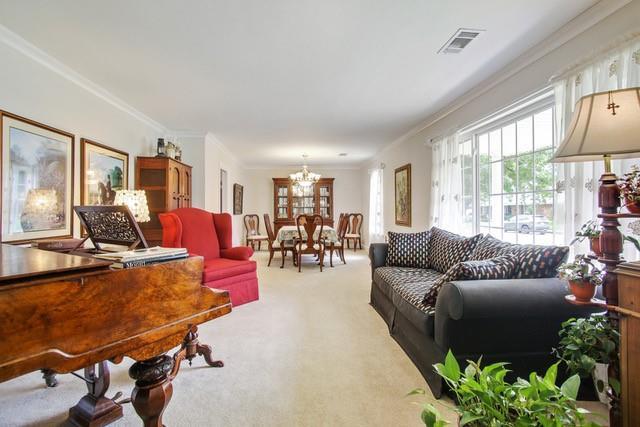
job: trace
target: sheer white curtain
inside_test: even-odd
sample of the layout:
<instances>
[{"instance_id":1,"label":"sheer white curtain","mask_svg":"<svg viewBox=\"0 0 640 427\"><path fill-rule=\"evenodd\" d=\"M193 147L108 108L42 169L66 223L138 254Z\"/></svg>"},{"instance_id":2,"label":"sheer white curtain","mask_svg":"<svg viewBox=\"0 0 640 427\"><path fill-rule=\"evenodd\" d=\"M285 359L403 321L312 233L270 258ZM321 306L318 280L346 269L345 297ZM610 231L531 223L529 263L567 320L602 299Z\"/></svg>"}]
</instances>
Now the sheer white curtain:
<instances>
[{"instance_id":1,"label":"sheer white curtain","mask_svg":"<svg viewBox=\"0 0 640 427\"><path fill-rule=\"evenodd\" d=\"M370 177L369 230L369 242L371 243L384 242L384 229L383 206L383 169L381 168L370 170Z\"/></svg>"},{"instance_id":2,"label":"sheer white curtain","mask_svg":"<svg viewBox=\"0 0 640 427\"><path fill-rule=\"evenodd\" d=\"M569 73L561 80L554 82L554 88L556 103L556 135L558 143L563 139L565 130L570 122L576 102L583 96L592 93L640 86L640 37L628 41ZM565 244L571 241L575 232L585 222L591 219L597 219L598 210L598 180L604 169L603 161L593 162L567 163L556 165L556 210L554 217L557 229L564 229ZM612 163L613 172L620 176L629 169L632 164L638 164L638 159L617 160ZM584 253L588 251L588 243L585 242L575 248L577 253ZM625 244L625 252L628 258L633 254L633 250ZM629 234L628 221L623 223L622 232Z\"/></svg>"},{"instance_id":3,"label":"sheer white curtain","mask_svg":"<svg viewBox=\"0 0 640 427\"><path fill-rule=\"evenodd\" d=\"M462 220L462 173L460 155L460 145L457 134L435 141L432 146L432 181L431 202L432 214L431 219L432 225L459 233Z\"/></svg>"}]
</instances>

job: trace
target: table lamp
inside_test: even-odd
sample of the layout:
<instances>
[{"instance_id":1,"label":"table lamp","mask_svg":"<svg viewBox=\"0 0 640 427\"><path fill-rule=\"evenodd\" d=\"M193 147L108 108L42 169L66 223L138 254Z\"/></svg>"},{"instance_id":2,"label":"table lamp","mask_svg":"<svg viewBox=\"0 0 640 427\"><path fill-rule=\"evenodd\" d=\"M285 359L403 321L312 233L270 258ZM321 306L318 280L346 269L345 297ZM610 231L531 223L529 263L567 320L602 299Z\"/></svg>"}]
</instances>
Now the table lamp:
<instances>
[{"instance_id":1,"label":"table lamp","mask_svg":"<svg viewBox=\"0 0 640 427\"><path fill-rule=\"evenodd\" d=\"M114 205L124 205L128 207L137 222L146 222L150 221L150 218L146 194L144 190L117 190L115 198Z\"/></svg>"}]
</instances>

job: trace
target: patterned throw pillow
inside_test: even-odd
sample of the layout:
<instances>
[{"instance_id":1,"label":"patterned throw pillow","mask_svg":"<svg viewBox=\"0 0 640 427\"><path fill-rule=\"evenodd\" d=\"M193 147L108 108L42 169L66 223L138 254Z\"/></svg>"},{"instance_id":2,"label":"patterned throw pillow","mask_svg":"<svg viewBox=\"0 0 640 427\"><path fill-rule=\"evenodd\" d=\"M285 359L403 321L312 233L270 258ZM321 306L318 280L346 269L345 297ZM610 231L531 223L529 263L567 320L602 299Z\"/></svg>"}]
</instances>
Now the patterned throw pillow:
<instances>
[{"instance_id":1,"label":"patterned throw pillow","mask_svg":"<svg viewBox=\"0 0 640 427\"><path fill-rule=\"evenodd\" d=\"M557 276L557 267L566 259L570 247L523 245L513 245L500 251L500 255L514 255L518 260L518 267L515 278L521 279L538 278L549 278Z\"/></svg>"},{"instance_id":2,"label":"patterned throw pillow","mask_svg":"<svg viewBox=\"0 0 640 427\"><path fill-rule=\"evenodd\" d=\"M470 256L468 260L484 260L493 258L497 256L503 249L511 247L515 245L498 239L489 234L488 234L478 242Z\"/></svg>"},{"instance_id":3,"label":"patterned throw pillow","mask_svg":"<svg viewBox=\"0 0 640 427\"><path fill-rule=\"evenodd\" d=\"M511 255L502 255L492 259L468 261L458 263L450 268L446 273L433 283L425 295L423 301L424 304L435 308L437 297L442 286L447 282L459 280L493 280L510 279L514 278L517 271L518 263L518 257Z\"/></svg>"},{"instance_id":4,"label":"patterned throw pillow","mask_svg":"<svg viewBox=\"0 0 640 427\"><path fill-rule=\"evenodd\" d=\"M423 268L429 268L428 248L430 237L430 231L426 231L415 233L402 233L388 232L388 249L386 263L387 266Z\"/></svg>"},{"instance_id":5,"label":"patterned throw pillow","mask_svg":"<svg viewBox=\"0 0 640 427\"><path fill-rule=\"evenodd\" d=\"M430 268L443 273L447 272L450 268L459 262L467 260L482 236L481 234L469 238L462 236L434 227L431 230L431 235L429 241L428 256Z\"/></svg>"}]
</instances>

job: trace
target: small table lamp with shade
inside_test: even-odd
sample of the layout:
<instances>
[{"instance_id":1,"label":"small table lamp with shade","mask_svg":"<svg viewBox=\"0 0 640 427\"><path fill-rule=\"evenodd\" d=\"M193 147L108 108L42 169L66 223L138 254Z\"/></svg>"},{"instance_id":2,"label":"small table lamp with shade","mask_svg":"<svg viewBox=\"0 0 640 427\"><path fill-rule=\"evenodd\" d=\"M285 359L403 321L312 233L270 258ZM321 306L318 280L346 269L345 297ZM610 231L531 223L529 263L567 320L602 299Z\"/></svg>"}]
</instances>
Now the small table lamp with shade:
<instances>
[{"instance_id":1,"label":"small table lamp with shade","mask_svg":"<svg viewBox=\"0 0 640 427\"><path fill-rule=\"evenodd\" d=\"M618 284L615 269L621 261L620 256L623 250L623 236L619 229L620 224L618 218L625 214L619 214L620 203L620 190L617 183L618 177L611 171L611 160L616 159L640 157L640 87L591 94L581 98L576 105L573 116L565 137L554 154L552 162L579 162L604 160L605 169L599 181L598 204L601 210L599 217L603 219L600 240L602 255L598 260L605 265L605 275L603 283L603 292L607 306L618 306ZM618 396L614 396L611 402L610 417L611 425L619 425L621 418ZM619 363L610 363L609 378L619 378ZM607 314L614 327L618 328L618 318L616 313L609 310Z\"/></svg>"},{"instance_id":2,"label":"small table lamp with shade","mask_svg":"<svg viewBox=\"0 0 640 427\"><path fill-rule=\"evenodd\" d=\"M150 218L146 194L144 190L118 190L115 196L114 205L120 205L127 206L138 223L150 221Z\"/></svg>"}]
</instances>

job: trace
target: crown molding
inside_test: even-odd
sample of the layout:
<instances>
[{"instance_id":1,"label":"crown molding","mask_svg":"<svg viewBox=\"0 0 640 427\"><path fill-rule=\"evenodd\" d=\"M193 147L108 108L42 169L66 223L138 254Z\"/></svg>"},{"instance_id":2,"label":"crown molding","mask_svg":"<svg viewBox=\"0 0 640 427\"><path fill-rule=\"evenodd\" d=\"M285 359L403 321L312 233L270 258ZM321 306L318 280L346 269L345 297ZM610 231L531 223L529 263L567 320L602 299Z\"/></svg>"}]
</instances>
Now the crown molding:
<instances>
[{"instance_id":1,"label":"crown molding","mask_svg":"<svg viewBox=\"0 0 640 427\"><path fill-rule=\"evenodd\" d=\"M216 147L228 157L238 166L246 170L246 164L230 150L214 133L209 131L205 135L205 141L208 140L213 141L214 146Z\"/></svg>"},{"instance_id":2,"label":"crown molding","mask_svg":"<svg viewBox=\"0 0 640 427\"><path fill-rule=\"evenodd\" d=\"M87 91L113 106L126 113L137 120L149 126L160 133L167 133L167 128L158 122L152 119L102 87L83 76L74 70L2 25L0 25L0 41L10 47Z\"/></svg>"},{"instance_id":3,"label":"crown molding","mask_svg":"<svg viewBox=\"0 0 640 427\"><path fill-rule=\"evenodd\" d=\"M249 164L245 166L245 170L261 170L296 169L300 169L302 164L303 163L297 163L299 164L261 165ZM340 165L334 166L328 165L324 165L308 164L309 169L320 170L361 170L362 168L361 164Z\"/></svg>"},{"instance_id":4,"label":"crown molding","mask_svg":"<svg viewBox=\"0 0 640 427\"><path fill-rule=\"evenodd\" d=\"M608 0L600 1L574 18L558 30L538 44L522 54L497 73L480 83L445 107L439 110L379 151L373 157L374 159L390 149L406 141L420 132L445 118L472 101L483 95L532 64L598 23L631 2L633 0Z\"/></svg>"}]
</instances>

